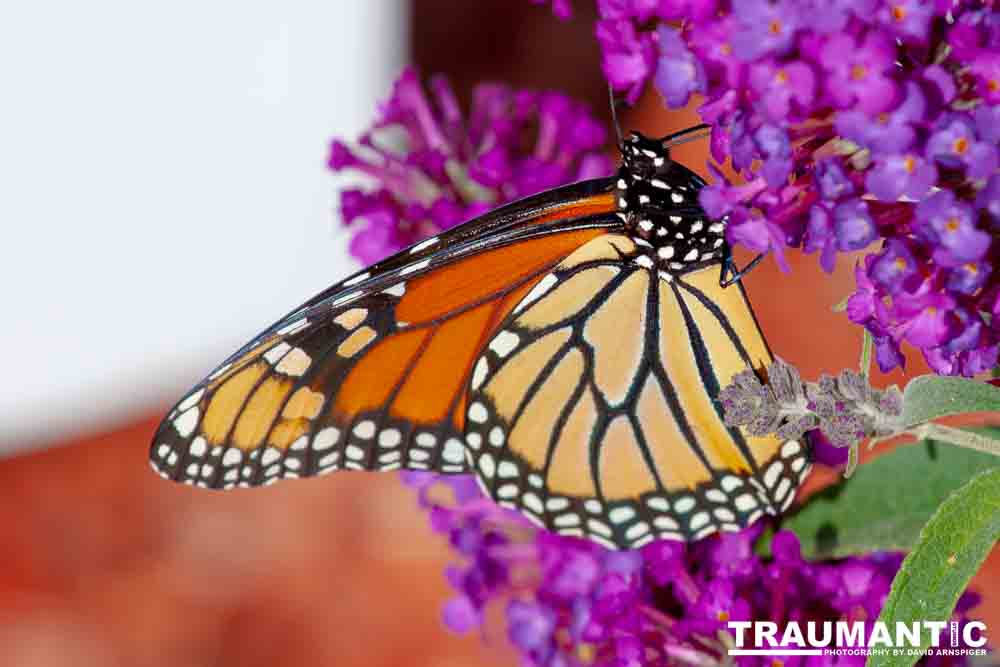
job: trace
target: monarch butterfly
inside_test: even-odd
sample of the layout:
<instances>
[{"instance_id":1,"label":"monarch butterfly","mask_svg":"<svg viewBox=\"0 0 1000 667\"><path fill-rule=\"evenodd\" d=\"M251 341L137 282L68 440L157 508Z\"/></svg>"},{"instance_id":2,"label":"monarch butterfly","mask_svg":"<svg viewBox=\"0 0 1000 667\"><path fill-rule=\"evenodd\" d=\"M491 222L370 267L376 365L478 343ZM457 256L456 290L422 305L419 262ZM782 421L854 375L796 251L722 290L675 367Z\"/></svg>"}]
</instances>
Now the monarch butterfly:
<instances>
[{"instance_id":1,"label":"monarch butterfly","mask_svg":"<svg viewBox=\"0 0 1000 667\"><path fill-rule=\"evenodd\" d=\"M151 448L152 467L164 478L208 488L254 486L334 471L410 469L475 474L485 492L499 503L560 534L584 537L613 548L637 548L657 538L697 540L719 530L732 531L787 508L809 467L807 451L797 442L755 436L724 425L716 396L735 374L750 367L759 373L773 359L750 306L724 236L726 220L709 220L696 198L705 181L670 157L669 151L689 131L654 140L633 132L621 145L622 163L615 177L581 182L520 200L415 245L347 278L300 306L235 353L177 403L157 430Z\"/></svg>"}]
</instances>

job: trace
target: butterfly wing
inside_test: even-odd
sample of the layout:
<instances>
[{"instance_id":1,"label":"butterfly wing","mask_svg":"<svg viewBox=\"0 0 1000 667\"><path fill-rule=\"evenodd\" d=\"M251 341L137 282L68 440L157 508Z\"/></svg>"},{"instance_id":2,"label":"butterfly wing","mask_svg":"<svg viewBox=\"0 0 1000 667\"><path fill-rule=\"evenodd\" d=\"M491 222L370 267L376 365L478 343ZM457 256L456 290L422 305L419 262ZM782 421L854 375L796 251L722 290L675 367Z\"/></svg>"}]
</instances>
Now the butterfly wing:
<instances>
[{"instance_id":1,"label":"butterfly wing","mask_svg":"<svg viewBox=\"0 0 1000 667\"><path fill-rule=\"evenodd\" d=\"M465 389L474 359L500 321L554 265L593 237L620 226L610 180L593 180L519 201L416 245L346 279L293 311L230 357L175 405L155 434L150 453L153 468L166 478L212 488L267 484L281 478L306 476L341 469L411 469L461 472L467 468L461 438L464 427Z\"/></svg>"},{"instance_id":2,"label":"butterfly wing","mask_svg":"<svg viewBox=\"0 0 1000 667\"><path fill-rule=\"evenodd\" d=\"M561 262L507 316L477 361L471 379L465 438L477 474L486 492L502 505L513 508L549 529L567 535L585 536L613 548L636 548L656 538L695 540L719 530L738 530L766 513L775 514L789 505L809 463L798 442L756 437L724 425L717 394L740 370L762 368L772 359L741 286L720 288L718 263L676 276L657 272L647 252L623 235L609 234L594 239Z\"/></svg>"}]
</instances>

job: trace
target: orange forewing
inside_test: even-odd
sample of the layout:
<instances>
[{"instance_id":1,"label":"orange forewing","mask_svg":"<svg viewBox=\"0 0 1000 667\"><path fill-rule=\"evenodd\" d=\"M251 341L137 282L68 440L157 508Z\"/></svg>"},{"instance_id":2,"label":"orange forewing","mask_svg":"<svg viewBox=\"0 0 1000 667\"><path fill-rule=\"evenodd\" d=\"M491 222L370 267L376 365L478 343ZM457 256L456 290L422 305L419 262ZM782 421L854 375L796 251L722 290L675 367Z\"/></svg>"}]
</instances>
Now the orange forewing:
<instances>
[{"instance_id":1,"label":"orange forewing","mask_svg":"<svg viewBox=\"0 0 1000 667\"><path fill-rule=\"evenodd\" d=\"M550 266L606 230L586 229L522 241L448 265L409 282L406 293L396 310L396 319L414 324L436 319L475 302L483 297L518 283L545 267Z\"/></svg>"}]
</instances>

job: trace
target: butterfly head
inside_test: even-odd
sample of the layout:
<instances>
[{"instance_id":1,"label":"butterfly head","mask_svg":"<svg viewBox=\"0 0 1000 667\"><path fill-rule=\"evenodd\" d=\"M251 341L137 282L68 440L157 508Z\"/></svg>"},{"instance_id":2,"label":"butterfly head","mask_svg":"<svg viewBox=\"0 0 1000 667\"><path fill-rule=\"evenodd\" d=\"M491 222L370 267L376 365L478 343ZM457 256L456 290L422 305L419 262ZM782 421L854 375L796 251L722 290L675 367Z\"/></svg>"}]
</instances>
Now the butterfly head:
<instances>
[{"instance_id":1,"label":"butterfly head","mask_svg":"<svg viewBox=\"0 0 1000 667\"><path fill-rule=\"evenodd\" d=\"M623 144L623 161L615 181L615 195L619 214L629 235L660 270L668 274L680 273L721 261L727 254L724 220L710 220L700 205L698 194L704 183L697 175L670 158L668 144L664 140L648 138L634 131Z\"/></svg>"},{"instance_id":2,"label":"butterfly head","mask_svg":"<svg viewBox=\"0 0 1000 667\"><path fill-rule=\"evenodd\" d=\"M644 178L650 178L664 174L670 169L671 162L669 151L661 140L651 139L637 132L632 132L624 143L622 151L623 155L623 164L632 174Z\"/></svg>"}]
</instances>

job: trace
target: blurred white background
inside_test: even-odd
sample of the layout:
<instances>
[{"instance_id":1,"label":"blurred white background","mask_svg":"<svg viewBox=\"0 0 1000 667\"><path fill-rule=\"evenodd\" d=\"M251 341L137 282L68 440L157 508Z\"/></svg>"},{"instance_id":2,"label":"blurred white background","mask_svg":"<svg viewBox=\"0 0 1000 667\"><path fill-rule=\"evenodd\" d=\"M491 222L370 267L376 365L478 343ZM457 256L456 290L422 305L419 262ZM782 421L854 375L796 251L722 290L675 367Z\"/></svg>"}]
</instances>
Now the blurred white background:
<instances>
[{"instance_id":1,"label":"blurred white background","mask_svg":"<svg viewBox=\"0 0 1000 667\"><path fill-rule=\"evenodd\" d=\"M163 407L246 339L354 267L337 222L334 179L325 167L326 147L332 135L354 137L372 117L375 101L385 97L406 52L407 3L397 0L366 2L290 0L282 3L239 0L153 2L132 0L45 0L6 4L0 18L0 219L4 233L0 263L0 341L5 379L0 390L0 452L6 453L108 425Z\"/></svg>"}]
</instances>

